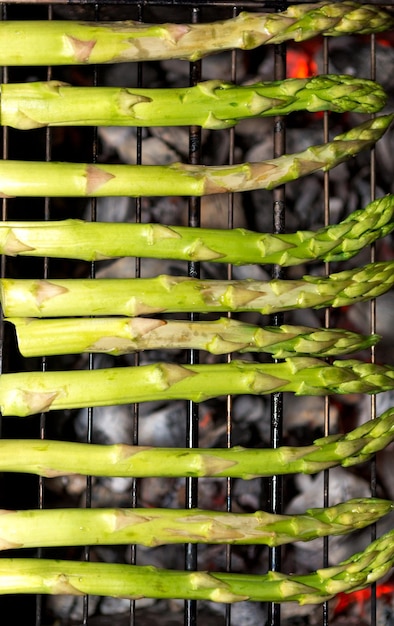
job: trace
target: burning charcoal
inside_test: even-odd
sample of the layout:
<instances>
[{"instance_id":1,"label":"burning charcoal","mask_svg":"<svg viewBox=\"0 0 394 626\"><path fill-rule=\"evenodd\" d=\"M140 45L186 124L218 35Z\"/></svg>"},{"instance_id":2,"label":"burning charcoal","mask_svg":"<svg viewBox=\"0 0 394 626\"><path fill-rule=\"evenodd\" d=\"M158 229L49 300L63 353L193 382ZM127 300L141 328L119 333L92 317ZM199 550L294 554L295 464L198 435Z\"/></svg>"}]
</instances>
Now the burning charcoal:
<instances>
[{"instance_id":1,"label":"burning charcoal","mask_svg":"<svg viewBox=\"0 0 394 626\"><path fill-rule=\"evenodd\" d=\"M232 495L237 505L241 511L247 512L259 510L261 501L261 496L262 484L261 479L257 478L246 481L238 480L235 482Z\"/></svg>"},{"instance_id":2,"label":"burning charcoal","mask_svg":"<svg viewBox=\"0 0 394 626\"><path fill-rule=\"evenodd\" d=\"M240 428L243 435L247 436L252 427L256 429L260 437L262 442L269 443L270 439L271 420L270 415L270 406L266 398L243 395L234 399L232 409L234 423Z\"/></svg>"},{"instance_id":3,"label":"burning charcoal","mask_svg":"<svg viewBox=\"0 0 394 626\"><path fill-rule=\"evenodd\" d=\"M94 434L95 442L104 444L115 443L132 443L132 415L130 407L126 405L115 405L117 406L100 407L94 408ZM88 409L82 409L78 414L74 423L77 436L80 441L86 440L88 413Z\"/></svg>"},{"instance_id":4,"label":"burning charcoal","mask_svg":"<svg viewBox=\"0 0 394 626\"><path fill-rule=\"evenodd\" d=\"M103 82L106 86L121 87L129 88L137 85L138 79L138 69L137 64L131 62L127 63L115 63L105 67L103 79ZM142 74L142 80L144 85L152 87L158 85L159 75L158 68L153 64L145 63Z\"/></svg>"},{"instance_id":5,"label":"burning charcoal","mask_svg":"<svg viewBox=\"0 0 394 626\"><path fill-rule=\"evenodd\" d=\"M179 508L184 506L185 492L184 479L172 479L156 477L147 477L140 481L139 492L140 501L142 506L150 508Z\"/></svg>"},{"instance_id":6,"label":"burning charcoal","mask_svg":"<svg viewBox=\"0 0 394 626\"><path fill-rule=\"evenodd\" d=\"M357 54L350 54L350 50L354 49L354 38L342 37L333 44L330 50L330 61L337 72L353 76L366 77L370 75L370 61L371 51L369 45L357 45ZM377 41L376 50L376 81L383 86L387 93L394 95L394 78L391 72L386 70L394 65L394 49L391 45L381 44Z\"/></svg>"},{"instance_id":7,"label":"burning charcoal","mask_svg":"<svg viewBox=\"0 0 394 626\"><path fill-rule=\"evenodd\" d=\"M83 598L81 597L69 595L49 595L46 602L49 612L61 618L76 620L81 622L84 613ZM89 615L93 615L96 611L99 601L99 597L90 595L88 609Z\"/></svg>"},{"instance_id":8,"label":"burning charcoal","mask_svg":"<svg viewBox=\"0 0 394 626\"><path fill-rule=\"evenodd\" d=\"M292 398L290 402L285 400L284 405L284 422L287 433L300 429L304 429L311 433L312 437L316 438L316 432L322 432L324 423L324 407L325 403L323 398L312 396ZM330 408L330 421L331 427L335 431L338 418L338 410L333 404Z\"/></svg>"},{"instance_id":9,"label":"burning charcoal","mask_svg":"<svg viewBox=\"0 0 394 626\"><path fill-rule=\"evenodd\" d=\"M253 155L254 145L257 151L256 155L260 153L266 155L262 158L271 158L273 153L272 143L272 139L274 124L273 120L269 118L263 118L259 119L248 119L240 120L234 129L236 136L242 138L246 147L250 146L248 155Z\"/></svg>"},{"instance_id":10,"label":"burning charcoal","mask_svg":"<svg viewBox=\"0 0 394 626\"><path fill-rule=\"evenodd\" d=\"M394 334L394 291L391 290L376 300L376 332L382 336L382 341L378 343L375 350L378 361L390 363L393 362ZM360 332L364 332L365 328L369 333L370 323L370 307L366 304L360 303L356 303L345 312L349 323L351 324L353 328Z\"/></svg>"},{"instance_id":11,"label":"burning charcoal","mask_svg":"<svg viewBox=\"0 0 394 626\"><path fill-rule=\"evenodd\" d=\"M111 616L112 618L117 615L124 614L128 614L130 610L130 600L124 598L120 598L106 597L101 600L99 606L99 610L102 615ZM141 599L137 599L135 608L137 609L144 610L149 607L152 607L156 602L156 600L148 598ZM109 625L113 625L113 620L106 622Z\"/></svg>"},{"instance_id":12,"label":"burning charcoal","mask_svg":"<svg viewBox=\"0 0 394 626\"><path fill-rule=\"evenodd\" d=\"M189 130L185 127L150 127L150 133L175 151L175 154L180 155L185 158L188 157L189 151ZM207 136L207 132L202 133L203 138Z\"/></svg>"},{"instance_id":13,"label":"burning charcoal","mask_svg":"<svg viewBox=\"0 0 394 626\"><path fill-rule=\"evenodd\" d=\"M99 267L96 273L96 278L117 278L134 277L136 272L136 262L134 257L124 257ZM141 270L141 277L155 277L165 271L173 275L180 275L185 274L187 266L185 263L172 260L166 261L158 259L144 259Z\"/></svg>"},{"instance_id":14,"label":"burning charcoal","mask_svg":"<svg viewBox=\"0 0 394 626\"><path fill-rule=\"evenodd\" d=\"M149 211L149 220L155 222L171 225L187 225L188 217L188 198L175 197L163 197L155 200Z\"/></svg>"},{"instance_id":15,"label":"burning charcoal","mask_svg":"<svg viewBox=\"0 0 394 626\"><path fill-rule=\"evenodd\" d=\"M242 626L256 626L256 624L261 624L265 623L266 617L266 609L256 603L246 602L241 602L231 607L231 626L237 626L242 624Z\"/></svg>"},{"instance_id":16,"label":"burning charcoal","mask_svg":"<svg viewBox=\"0 0 394 626\"><path fill-rule=\"evenodd\" d=\"M332 506L340 502L356 497L368 497L370 492L370 488L366 481L345 469L338 467L330 470L330 503ZM323 492L322 485L324 478L323 473L319 473L315 478L308 475L298 475L296 479L296 483L300 493L289 504L286 509L286 514L290 514L300 513L311 507L318 506L319 501Z\"/></svg>"},{"instance_id":17,"label":"burning charcoal","mask_svg":"<svg viewBox=\"0 0 394 626\"><path fill-rule=\"evenodd\" d=\"M265 624L267 617L266 606L255 603L245 601L236 603L231 606L231 620L230 622L231 626L255 626L258 624ZM207 603L208 607L217 614L224 616L225 614L225 609L223 605L216 605L212 603Z\"/></svg>"},{"instance_id":18,"label":"burning charcoal","mask_svg":"<svg viewBox=\"0 0 394 626\"><path fill-rule=\"evenodd\" d=\"M340 502L356 497L368 497L370 493L370 485L366 480L342 468L338 467L329 471L329 484L330 504L334 505ZM318 506L322 499L324 474L321 473L314 478L299 475L296 479L296 484L301 493L291 500L286 509L286 514L300 513L309 508ZM370 530L354 533L348 536L333 537L329 538L329 564L334 565L347 558L353 553L363 550L370 542ZM313 568L322 568L323 539L315 539L306 543L294 543L293 548L297 570L308 571ZM379 524L380 528L392 527L392 515L387 517L384 523Z\"/></svg>"},{"instance_id":19,"label":"burning charcoal","mask_svg":"<svg viewBox=\"0 0 394 626\"><path fill-rule=\"evenodd\" d=\"M186 434L186 426L184 414L185 407L183 402L172 402L149 414L144 416L140 421L139 428L139 441L140 445L158 446L165 447L172 447L184 445Z\"/></svg>"},{"instance_id":20,"label":"burning charcoal","mask_svg":"<svg viewBox=\"0 0 394 626\"><path fill-rule=\"evenodd\" d=\"M123 156L131 160L131 164L136 162L137 132L135 128L116 126L105 127L101 126L98 130L99 137L103 147L103 158L108 157L111 153L116 155L122 160ZM143 140L147 138L149 132L145 129L141 129L141 139Z\"/></svg>"},{"instance_id":21,"label":"burning charcoal","mask_svg":"<svg viewBox=\"0 0 394 626\"><path fill-rule=\"evenodd\" d=\"M122 163L129 164L135 164L137 160L137 144L138 142L136 129L123 129L117 126L108 128L100 127L99 132L100 137L107 149L112 148L117 154ZM174 150L158 137L149 137L143 130L142 149L142 162L146 165L167 165L180 160L180 154Z\"/></svg>"},{"instance_id":22,"label":"burning charcoal","mask_svg":"<svg viewBox=\"0 0 394 626\"><path fill-rule=\"evenodd\" d=\"M125 222L134 221L135 217L135 201L126 197L112 198L105 197L97 199L96 214L97 221L110 222ZM84 217L84 219L89 220L90 218L90 206L87 206Z\"/></svg>"},{"instance_id":23,"label":"burning charcoal","mask_svg":"<svg viewBox=\"0 0 394 626\"><path fill-rule=\"evenodd\" d=\"M201 225L205 228L228 228L228 213L229 201L228 197L222 194L214 195L203 197L201 201ZM235 194L233 208L233 228L246 228L247 224L243 209L243 201L240 194ZM185 212L184 216L186 221L187 216Z\"/></svg>"},{"instance_id":24,"label":"burning charcoal","mask_svg":"<svg viewBox=\"0 0 394 626\"><path fill-rule=\"evenodd\" d=\"M378 477L380 482L383 487L385 493L385 497L389 498L394 501L394 485L392 479L394 472L394 450L393 446L389 446L388 448L380 452L377 456L377 471Z\"/></svg>"},{"instance_id":25,"label":"burning charcoal","mask_svg":"<svg viewBox=\"0 0 394 626\"><path fill-rule=\"evenodd\" d=\"M213 56L204 58L202 65L202 74L204 80L215 79L220 79L226 81L232 81L231 68L231 63L229 57L229 53L225 52L216 54ZM190 66L186 61L172 59L162 61L161 66L167 73L167 80L175 85L180 81L184 82L185 79L189 79ZM237 55L236 71L237 75L237 81L242 82L245 77L245 68L241 54Z\"/></svg>"}]
</instances>

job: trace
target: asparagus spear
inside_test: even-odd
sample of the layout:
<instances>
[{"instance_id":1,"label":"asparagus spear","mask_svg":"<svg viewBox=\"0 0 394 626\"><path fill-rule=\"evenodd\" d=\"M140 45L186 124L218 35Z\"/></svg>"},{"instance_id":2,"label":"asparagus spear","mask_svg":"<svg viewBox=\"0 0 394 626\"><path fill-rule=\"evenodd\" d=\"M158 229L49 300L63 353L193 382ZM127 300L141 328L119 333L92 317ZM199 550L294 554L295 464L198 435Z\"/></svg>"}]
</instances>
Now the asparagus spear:
<instances>
[{"instance_id":1,"label":"asparagus spear","mask_svg":"<svg viewBox=\"0 0 394 626\"><path fill-rule=\"evenodd\" d=\"M132 317L144 314L163 313L195 312L208 313L257 311L264 314L295 309L345 306L376 297L388 291L394 285L394 260L369 264L323 277L305 275L302 279L260 281L252 279L226 281L211 279L204 280L181 276L161 275L154 278L86 279L0 279L0 299L5 317L58 317L122 315Z\"/></svg>"},{"instance_id":2,"label":"asparagus spear","mask_svg":"<svg viewBox=\"0 0 394 626\"><path fill-rule=\"evenodd\" d=\"M350 34L365 34L393 29L394 21L392 14L378 6L345 1L338 3L324 3L295 5L280 13L241 13L237 18L205 24L141 24L133 21L98 23L67 21L6 21L0 24L0 65L54 65L156 60L175 58L195 60L212 53L235 48L250 50L264 44L277 43L290 40L303 41L318 35L339 36Z\"/></svg>"},{"instance_id":3,"label":"asparagus spear","mask_svg":"<svg viewBox=\"0 0 394 626\"><path fill-rule=\"evenodd\" d=\"M302 604L318 604L331 598L340 592L349 592L364 588L386 575L394 564L394 529L375 540L363 551L336 566L321 569L307 575L288 575L270 571L263 575L254 575L205 571L187 572L157 568L153 566L137 566L43 559L13 558L0 558L0 594L15 594L26 593L112 596L132 598L169 598L207 600L223 603L231 603L239 601L280 602L296 601Z\"/></svg>"},{"instance_id":4,"label":"asparagus spear","mask_svg":"<svg viewBox=\"0 0 394 626\"><path fill-rule=\"evenodd\" d=\"M278 363L257 363L234 360L230 363L202 365L180 365L173 363L157 363L136 367L124 367L89 370L30 372L3 374L0 378L0 405L3 416L26 416L45 411L135 403L140 402L183 399L199 402L224 395L254 394L258 395L281 391L293 392L297 395L317 395L363 393L373 394L394 389L394 367L361 362L356 360L336 361L331 365L324 361L307 357L294 357Z\"/></svg>"},{"instance_id":5,"label":"asparagus spear","mask_svg":"<svg viewBox=\"0 0 394 626\"><path fill-rule=\"evenodd\" d=\"M372 202L364 209L355 211L340 223L328 226L317 231L298 231L293 234L264 234L243 229L220 229L192 228L177 226L164 226L160 224L134 223L86 222L79 220L20 222L1 222L0 227L0 253L12 255L41 256L80 259L88 261L128 256L216 262L238 265L252 263L276 263L285 266L296 265L309 260L321 259L327 261L347 260L371 243L388 234L394 229L394 195L389 195Z\"/></svg>"},{"instance_id":6,"label":"asparagus spear","mask_svg":"<svg viewBox=\"0 0 394 626\"><path fill-rule=\"evenodd\" d=\"M118 317L106 318L97 318L46 319L22 318L7 318L16 328L19 349L24 357L79 353L84 352L102 352L117 355L149 349L202 349L214 354L223 354L235 351L240 352L264 352L272 354L276 358L283 358L296 355L310 355L321 357L336 356L362 350L376 344L380 338L377 334L367 336L340 329L331 329L284 325L277 327L261 327L224 317L214 321L169 320L146 318L122 318Z\"/></svg>"},{"instance_id":7,"label":"asparagus spear","mask_svg":"<svg viewBox=\"0 0 394 626\"><path fill-rule=\"evenodd\" d=\"M0 511L0 550L20 548L89 545L112 545L134 543L152 547L165 544L175 544L184 542L218 544L228 543L236 545L257 544L276 546L297 541L306 541L329 535L343 535L363 528L377 521L394 509L394 502L373 498L358 498L326 508L313 508L300 515L275 515L260 511L250 514L238 514L198 509L186 510L145 508L123 509L58 509L46 510Z\"/></svg>"},{"instance_id":8,"label":"asparagus spear","mask_svg":"<svg viewBox=\"0 0 394 626\"><path fill-rule=\"evenodd\" d=\"M256 189L270 189L320 170L327 171L356 155L363 150L370 148L380 139L392 122L394 115L385 115L370 120L336 137L329 143L309 147L304 151L261 162L222 166L210 166L176 163L166 166L85 164L4 160L0 162L0 196L98 197L103 196L199 196L220 193L249 191Z\"/></svg>"},{"instance_id":9,"label":"asparagus spear","mask_svg":"<svg viewBox=\"0 0 394 626\"><path fill-rule=\"evenodd\" d=\"M374 454L389 445L394 439L394 408L391 408L374 420L370 420L345 435L331 435L316 440L310 446L256 449L237 446L229 449L217 448L206 449L172 448L157 448L142 446L131 446L122 444L104 445L45 440L0 439L0 471L36 474L50 478L75 474L114 477L215 477L239 478L246 480L254 478L297 473L314 474L331 467L339 466L348 467L368 461Z\"/></svg>"},{"instance_id":10,"label":"asparagus spear","mask_svg":"<svg viewBox=\"0 0 394 626\"><path fill-rule=\"evenodd\" d=\"M60 81L17 83L1 84L1 125L25 130L45 126L179 126L198 125L207 129L220 129L232 127L241 119L254 117L284 115L298 110L317 111L333 111L378 112L386 103L386 93L376 82L344 75L322 75L309 78L291 79L240 86L217 80L206 81L191 87L179 88L157 88L75 87Z\"/></svg>"}]
</instances>

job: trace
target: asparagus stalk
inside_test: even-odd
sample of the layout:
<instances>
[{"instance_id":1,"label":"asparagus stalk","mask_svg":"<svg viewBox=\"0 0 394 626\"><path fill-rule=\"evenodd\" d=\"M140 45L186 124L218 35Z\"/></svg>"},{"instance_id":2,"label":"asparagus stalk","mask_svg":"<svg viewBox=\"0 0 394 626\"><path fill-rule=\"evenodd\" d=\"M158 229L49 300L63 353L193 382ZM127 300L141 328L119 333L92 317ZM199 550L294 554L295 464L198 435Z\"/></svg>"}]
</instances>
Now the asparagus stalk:
<instances>
[{"instance_id":1,"label":"asparagus stalk","mask_svg":"<svg viewBox=\"0 0 394 626\"><path fill-rule=\"evenodd\" d=\"M138 351L157 349L188 349L205 350L213 354L223 354L235 351L240 352L263 352L272 354L276 358L283 358L296 355L307 355L320 357L337 356L365 349L376 344L380 338L377 334L367 336L340 329L331 329L284 325L277 327L261 327L224 317L214 321L167 320L148 318L123 318L119 317L99 318L66 318L58 319L6 318L15 326L19 350L25 357L92 352L108 353L116 356Z\"/></svg>"},{"instance_id":2,"label":"asparagus stalk","mask_svg":"<svg viewBox=\"0 0 394 626\"><path fill-rule=\"evenodd\" d=\"M173 363L157 363L136 367L124 367L89 370L30 372L3 374L0 378L0 405L3 416L26 416L45 411L82 408L92 406L107 406L152 401L176 400L181 399L199 402L224 395L254 394L259 395L281 391L293 392L297 395L317 395L363 393L373 394L394 389L394 366L381 366L356 360L336 361L331 365L324 361L307 357L295 357L279 363L257 363L234 360L230 363L202 365L180 365Z\"/></svg>"},{"instance_id":3,"label":"asparagus stalk","mask_svg":"<svg viewBox=\"0 0 394 626\"><path fill-rule=\"evenodd\" d=\"M46 126L182 126L197 125L207 129L220 129L232 127L241 119L254 117L284 115L298 110L343 112L351 110L357 112L376 112L382 109L386 102L386 93L376 82L344 75L323 75L308 78L256 83L252 85L239 86L218 80L210 80L191 87L179 88L157 88L75 87L60 81L17 83L1 84L1 125L24 130Z\"/></svg>"},{"instance_id":4,"label":"asparagus stalk","mask_svg":"<svg viewBox=\"0 0 394 626\"><path fill-rule=\"evenodd\" d=\"M275 279L268 281L260 281L252 279L226 281L211 279L196 279L183 276L161 275L153 278L87 279L0 279L0 298L5 317L58 317L123 315L133 317L145 314L191 312L211 313L256 311L264 314L295 309L345 306L376 297L388 291L394 285L394 260L369 264L323 277L305 275L302 279L290 280Z\"/></svg>"},{"instance_id":5,"label":"asparagus stalk","mask_svg":"<svg viewBox=\"0 0 394 626\"><path fill-rule=\"evenodd\" d=\"M239 601L280 602L296 601L302 604L318 604L331 598L340 592L349 592L364 588L381 578L390 571L394 563L394 529L375 540L362 552L357 553L337 566L321 569L307 575L288 575L270 571L263 575L254 575L205 571L187 572L157 568L153 566L137 566L43 559L13 558L1 558L0 563L0 594L15 594L26 593L112 596L132 598L169 598L207 600L223 603L231 603Z\"/></svg>"},{"instance_id":6,"label":"asparagus stalk","mask_svg":"<svg viewBox=\"0 0 394 626\"><path fill-rule=\"evenodd\" d=\"M156 60L175 58L195 60L212 53L234 48L249 50L264 44L277 43L290 40L303 41L318 35L335 36L376 33L393 28L394 20L392 14L378 6L345 1L340 3L324 3L295 5L280 13L241 13L237 18L205 24L141 24L133 21L98 23L67 21L7 21L0 24L0 65L54 65Z\"/></svg>"},{"instance_id":7,"label":"asparagus stalk","mask_svg":"<svg viewBox=\"0 0 394 626\"><path fill-rule=\"evenodd\" d=\"M383 115L370 120L336 137L329 143L309 147L303 151L261 162L222 166L210 166L175 163L167 166L143 165L112 165L19 161L0 161L0 195L5 197L18 196L84 197L117 196L200 196L220 193L249 191L256 189L270 189L320 170L327 171L356 155L363 150L371 148L384 134L394 119L394 115Z\"/></svg>"},{"instance_id":8,"label":"asparagus stalk","mask_svg":"<svg viewBox=\"0 0 394 626\"><path fill-rule=\"evenodd\" d=\"M262 264L276 263L285 266L297 265L310 260L336 261L349 259L369 244L390 233L394 228L394 195L389 195L372 202L364 209L355 211L340 223L328 226L317 231L298 231L292 234L264 234L243 229L220 229L192 228L177 226L165 226L153 223L136 223L85 222L81 220L22 222L1 222L0 227L0 254L38 256L79 259L91 261L126 256L164 258L192 261L210 261L238 265L251 263Z\"/></svg>"},{"instance_id":9,"label":"asparagus stalk","mask_svg":"<svg viewBox=\"0 0 394 626\"><path fill-rule=\"evenodd\" d=\"M158 448L120 444L104 445L45 440L0 439L0 471L36 474L49 478L76 474L109 477L196 477L226 477L247 480L259 477L299 473L312 474L337 466L349 467L366 462L376 453L390 444L394 439L394 408L391 408L374 420L370 420L345 435L331 435L315 440L312 445L299 447L282 446L275 449L244 448L239 446L228 449L216 448L207 449L173 448Z\"/></svg>"},{"instance_id":10,"label":"asparagus stalk","mask_svg":"<svg viewBox=\"0 0 394 626\"><path fill-rule=\"evenodd\" d=\"M151 547L166 544L177 544L186 542L217 544L227 543L236 545L261 544L273 547L296 541L306 541L329 535L343 535L363 528L377 521L394 509L394 502L373 498L358 498L326 508L313 508L300 515L275 515L260 511L250 514L238 514L198 509L186 510L145 508L125 509L58 509L46 510L0 511L0 550L22 548L91 545L113 545L133 543Z\"/></svg>"}]
</instances>

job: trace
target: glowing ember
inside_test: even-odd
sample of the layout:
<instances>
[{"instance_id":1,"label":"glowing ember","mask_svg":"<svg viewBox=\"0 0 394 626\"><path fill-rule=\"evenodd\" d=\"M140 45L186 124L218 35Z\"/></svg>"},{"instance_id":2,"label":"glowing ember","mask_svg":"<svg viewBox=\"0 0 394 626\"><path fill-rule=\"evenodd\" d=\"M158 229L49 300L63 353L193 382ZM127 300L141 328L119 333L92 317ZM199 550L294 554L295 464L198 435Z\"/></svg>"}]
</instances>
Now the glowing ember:
<instances>
[{"instance_id":1,"label":"glowing ember","mask_svg":"<svg viewBox=\"0 0 394 626\"><path fill-rule=\"evenodd\" d=\"M348 594L346 593L340 593L337 597L337 603L334 610L334 615L338 615L346 611L349 606L357 604L359 616L364 614L364 606L371 596L371 588L366 589L360 590ZM377 585L376 592L376 597L387 601L394 591L394 582Z\"/></svg>"},{"instance_id":2,"label":"glowing ember","mask_svg":"<svg viewBox=\"0 0 394 626\"><path fill-rule=\"evenodd\" d=\"M287 74L289 78L305 78L317 75L318 71L317 65L312 56L306 48L292 48L290 47L287 52Z\"/></svg>"}]
</instances>

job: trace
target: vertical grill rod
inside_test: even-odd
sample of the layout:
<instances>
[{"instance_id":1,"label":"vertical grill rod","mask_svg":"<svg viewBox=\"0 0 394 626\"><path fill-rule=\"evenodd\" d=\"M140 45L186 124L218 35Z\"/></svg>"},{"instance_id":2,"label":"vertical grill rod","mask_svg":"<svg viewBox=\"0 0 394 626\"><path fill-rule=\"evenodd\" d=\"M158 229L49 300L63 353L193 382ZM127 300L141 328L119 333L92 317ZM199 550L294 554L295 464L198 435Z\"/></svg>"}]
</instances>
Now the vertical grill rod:
<instances>
[{"instance_id":1,"label":"vertical grill rod","mask_svg":"<svg viewBox=\"0 0 394 626\"><path fill-rule=\"evenodd\" d=\"M272 393L271 398L271 447L276 448L282 444L283 420L283 393ZM285 186L283 185L273 190L273 232L277 234L285 232ZM272 513L278 514L282 512L283 500L283 478L279 476L272 476L270 483L270 509ZM286 153L286 125L283 117L276 117L274 121L274 159ZM286 78L287 71L286 66L286 44L274 45L274 80L282 80ZM281 614L279 604L271 603L268 608L268 626L280 626ZM281 567L281 547L274 547L269 550L269 566L272 571L279 571ZM280 313L271 316L271 325L280 326L284 321L284 315ZM272 269L272 278L283 278L284 272L282 267L275 265Z\"/></svg>"},{"instance_id":2,"label":"vertical grill rod","mask_svg":"<svg viewBox=\"0 0 394 626\"><path fill-rule=\"evenodd\" d=\"M324 182L324 187L323 191L324 197L324 224L329 225L331 221L330 212L330 177L329 172L324 172L323 178ZM324 399L324 433L326 437L330 434L330 399L327 395ZM329 497L329 470L325 470L323 476L323 506L328 507L330 502ZM323 73L329 73L329 43L327 37L323 42ZM329 541L328 537L323 537L323 553L322 566L327 568L329 561ZM324 142L329 142L329 117L326 111L323 116L323 138ZM322 604L322 626L328 626L329 620L329 611L328 602ZM330 310L328 307L325 311L325 327L329 329L331 325L330 314ZM330 270L330 263L325 263L325 274L329 276Z\"/></svg>"},{"instance_id":3,"label":"vertical grill rod","mask_svg":"<svg viewBox=\"0 0 394 626\"><path fill-rule=\"evenodd\" d=\"M190 400L187 404L186 427L186 448L196 448L199 444L199 406ZM189 130L189 164L201 164L201 128L193 125ZM198 478L187 477L185 487L185 505L188 510L198 507ZM201 200L197 197L190 197L188 204L188 226L193 227L199 227L201 218ZM187 600L184 604L184 626L197 626L197 601ZM189 543L185 545L185 571L193 571L197 570L197 545ZM201 73L202 65L201 61L190 62L190 85L193 86L201 80ZM200 263L189 261L187 270L189 278L200 278ZM189 365L197 364L199 360L198 350L188 350L188 361ZM200 16L199 8L196 6L192 8L191 22L195 23L199 22ZM197 321L199 318L198 314L192 313L188 316L191 321Z\"/></svg>"},{"instance_id":4,"label":"vertical grill rod","mask_svg":"<svg viewBox=\"0 0 394 626\"><path fill-rule=\"evenodd\" d=\"M139 403L134 403L132 407L132 444L136 446L139 441ZM142 127L136 128L136 137L137 141L136 148L136 165L142 165ZM139 481L134 477L131 486L130 500L132 508L138 507L138 487ZM135 223L141 223L142 219L142 198L138 196L135 200ZM129 626L134 626L137 624L136 607L136 601L131 599L130 603ZM137 65L137 87L140 88L143 86L143 64L139 62ZM130 546L130 565L135 565L137 562L137 546L134 544ZM141 276L141 259L137 257L135 260L135 277L138 278ZM143 6L140 2L138 5L138 22L143 23ZM140 362L140 358L137 351L134 356L134 366L138 366Z\"/></svg>"}]
</instances>

